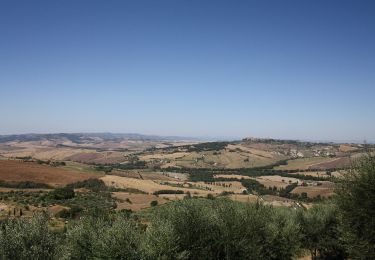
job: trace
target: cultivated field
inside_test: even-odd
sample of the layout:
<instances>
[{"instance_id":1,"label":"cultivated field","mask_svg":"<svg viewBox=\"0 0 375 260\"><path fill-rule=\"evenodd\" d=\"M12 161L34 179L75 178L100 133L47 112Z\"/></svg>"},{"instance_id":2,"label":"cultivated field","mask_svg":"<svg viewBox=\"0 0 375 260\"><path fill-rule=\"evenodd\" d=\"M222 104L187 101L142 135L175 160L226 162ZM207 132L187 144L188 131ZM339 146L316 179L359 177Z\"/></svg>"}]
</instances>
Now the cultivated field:
<instances>
[{"instance_id":1,"label":"cultivated field","mask_svg":"<svg viewBox=\"0 0 375 260\"><path fill-rule=\"evenodd\" d=\"M113 197L117 199L117 210L125 209L129 209L133 211L139 211L139 210L147 208L151 206L150 203L153 201L157 201L159 205L164 204L168 202L173 199L167 199L161 196L157 196L149 194L132 194L124 192L113 192Z\"/></svg>"},{"instance_id":2,"label":"cultivated field","mask_svg":"<svg viewBox=\"0 0 375 260\"><path fill-rule=\"evenodd\" d=\"M242 175L230 174L218 174L213 176L215 177L213 178L224 178L239 179L239 180L244 179L252 179L251 177Z\"/></svg>"},{"instance_id":3,"label":"cultivated field","mask_svg":"<svg viewBox=\"0 0 375 260\"><path fill-rule=\"evenodd\" d=\"M14 160L0 160L0 180L8 182L13 182L30 181L38 183L42 183L47 184L53 186L63 186L67 184L92 178L98 178L102 176L101 174L97 173L88 173L76 171L71 171L59 168L49 166L45 165L41 165L33 162L25 162Z\"/></svg>"},{"instance_id":4,"label":"cultivated field","mask_svg":"<svg viewBox=\"0 0 375 260\"><path fill-rule=\"evenodd\" d=\"M292 190L294 191L290 192L294 194L299 194L306 193L308 197L313 198L317 197L319 195L322 197L329 197L333 195L334 193L332 188L319 186L299 186Z\"/></svg>"},{"instance_id":5,"label":"cultivated field","mask_svg":"<svg viewBox=\"0 0 375 260\"><path fill-rule=\"evenodd\" d=\"M126 189L127 188L140 190L149 194L162 190L181 190L185 192L189 192L192 194L205 196L210 193L215 193L208 190L179 187L162 184L165 183L161 181L147 180L138 179L132 178L108 175L105 176L101 178L107 186L118 188ZM183 184L183 182L174 182L177 183Z\"/></svg>"},{"instance_id":6,"label":"cultivated field","mask_svg":"<svg viewBox=\"0 0 375 260\"><path fill-rule=\"evenodd\" d=\"M166 174L164 174L161 172L156 172L143 170L115 170L111 171L111 175L114 175L124 177L140 179L145 180L157 180L168 181L172 181L176 180L176 178L170 177Z\"/></svg>"},{"instance_id":7,"label":"cultivated field","mask_svg":"<svg viewBox=\"0 0 375 260\"><path fill-rule=\"evenodd\" d=\"M351 162L350 158L348 157L341 157L343 158L338 158L330 161L318 163L314 164L309 167L309 169L323 169L321 170L327 169L338 168L342 168L349 167Z\"/></svg>"},{"instance_id":8,"label":"cultivated field","mask_svg":"<svg viewBox=\"0 0 375 260\"><path fill-rule=\"evenodd\" d=\"M234 181L221 181L217 182L213 182L212 184L208 184L203 182L194 182L196 183L190 182L190 184L195 185L196 185L199 187L205 188L209 188L210 190L215 192L218 193L225 192L223 191L238 193L242 193L245 188L241 183L242 182Z\"/></svg>"},{"instance_id":9,"label":"cultivated field","mask_svg":"<svg viewBox=\"0 0 375 260\"><path fill-rule=\"evenodd\" d=\"M327 178L331 177L325 172L327 171L313 171L309 172L299 172L287 173L290 175L301 175L315 177Z\"/></svg>"},{"instance_id":10,"label":"cultivated field","mask_svg":"<svg viewBox=\"0 0 375 260\"><path fill-rule=\"evenodd\" d=\"M287 165L282 165L275 167L274 168L274 169L279 170L294 170L299 169L301 170L314 169L315 165L321 164L324 163L333 162L337 160L337 158L321 157L311 157L309 158L304 158L289 160L288 161Z\"/></svg>"},{"instance_id":11,"label":"cultivated field","mask_svg":"<svg viewBox=\"0 0 375 260\"><path fill-rule=\"evenodd\" d=\"M253 178L254 179L256 180L260 183L267 187L277 187L277 189L285 188L287 186L293 183L301 184L303 182L302 181L296 178L290 177L284 177L277 175L273 175L271 176L261 176Z\"/></svg>"}]
</instances>

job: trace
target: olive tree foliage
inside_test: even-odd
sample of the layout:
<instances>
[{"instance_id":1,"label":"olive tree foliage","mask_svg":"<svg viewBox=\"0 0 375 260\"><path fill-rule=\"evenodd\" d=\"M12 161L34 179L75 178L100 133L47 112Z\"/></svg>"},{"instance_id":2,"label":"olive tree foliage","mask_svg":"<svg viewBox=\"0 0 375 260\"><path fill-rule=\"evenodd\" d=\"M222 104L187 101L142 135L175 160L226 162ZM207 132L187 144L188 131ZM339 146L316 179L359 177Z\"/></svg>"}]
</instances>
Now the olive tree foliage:
<instances>
[{"instance_id":1,"label":"olive tree foliage","mask_svg":"<svg viewBox=\"0 0 375 260\"><path fill-rule=\"evenodd\" d=\"M301 237L302 247L310 251L312 259L344 259L344 254L340 239L338 212L337 207L331 203L323 203L315 205L307 211L299 212L298 216L298 220L300 224L302 239Z\"/></svg>"},{"instance_id":2,"label":"olive tree foliage","mask_svg":"<svg viewBox=\"0 0 375 260\"><path fill-rule=\"evenodd\" d=\"M174 231L173 227L169 221L163 221L159 219L155 219L153 222L153 227L148 228L147 232L143 238L141 248L142 246L143 259L187 259L187 251L181 251L178 246L178 242L179 238Z\"/></svg>"},{"instance_id":3,"label":"olive tree foliage","mask_svg":"<svg viewBox=\"0 0 375 260\"><path fill-rule=\"evenodd\" d=\"M59 259L141 259L139 246L140 244L141 234L135 222L121 215L112 218L91 218L89 217L82 220L76 225L68 230L66 235L65 242L60 249Z\"/></svg>"},{"instance_id":4,"label":"olive tree foliage","mask_svg":"<svg viewBox=\"0 0 375 260\"><path fill-rule=\"evenodd\" d=\"M151 227L146 233L146 240L144 246L145 258L150 259L291 259L299 247L298 226L293 212L261 205L237 203L223 199L212 200L200 199L190 199L164 206L155 212Z\"/></svg>"},{"instance_id":5,"label":"olive tree foliage","mask_svg":"<svg viewBox=\"0 0 375 260\"><path fill-rule=\"evenodd\" d=\"M54 259L57 251L58 238L49 230L47 222L49 217L45 214L39 214L30 219L22 218L3 221L0 225L0 259Z\"/></svg>"},{"instance_id":6,"label":"olive tree foliage","mask_svg":"<svg viewBox=\"0 0 375 260\"><path fill-rule=\"evenodd\" d=\"M336 190L337 196L337 204L340 212L342 232L342 239L349 256L353 259L375 259L375 158L374 154L368 153L354 163L352 168L348 173L344 175Z\"/></svg>"}]
</instances>

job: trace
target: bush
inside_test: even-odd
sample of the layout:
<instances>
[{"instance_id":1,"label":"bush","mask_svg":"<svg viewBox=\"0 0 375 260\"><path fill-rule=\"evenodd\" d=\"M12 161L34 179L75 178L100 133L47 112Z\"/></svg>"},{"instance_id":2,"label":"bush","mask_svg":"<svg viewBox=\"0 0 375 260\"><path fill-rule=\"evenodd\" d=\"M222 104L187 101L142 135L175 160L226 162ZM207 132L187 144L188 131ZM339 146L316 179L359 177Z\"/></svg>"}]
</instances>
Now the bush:
<instances>
[{"instance_id":1,"label":"bush","mask_svg":"<svg viewBox=\"0 0 375 260\"><path fill-rule=\"evenodd\" d=\"M150 207L154 207L158 205L158 201L154 200L155 201L151 201L150 205L152 206Z\"/></svg>"},{"instance_id":2,"label":"bush","mask_svg":"<svg viewBox=\"0 0 375 260\"><path fill-rule=\"evenodd\" d=\"M102 180L90 178L86 180L73 183L72 184L68 184L67 187L74 189L79 188L84 188L89 189L95 192L104 191L108 190L105 184Z\"/></svg>"},{"instance_id":3,"label":"bush","mask_svg":"<svg viewBox=\"0 0 375 260\"><path fill-rule=\"evenodd\" d=\"M48 217L44 214L36 215L30 219L21 218L14 220L9 220L0 224L0 259L53 259L57 253L57 246L58 244L57 239L54 234L52 234L47 225Z\"/></svg>"},{"instance_id":4,"label":"bush","mask_svg":"<svg viewBox=\"0 0 375 260\"><path fill-rule=\"evenodd\" d=\"M158 190L160 191L156 191L152 194L156 195L163 194L183 194L185 193L181 190Z\"/></svg>"},{"instance_id":5,"label":"bush","mask_svg":"<svg viewBox=\"0 0 375 260\"><path fill-rule=\"evenodd\" d=\"M298 226L295 221L295 214L289 210L283 210L261 205L238 203L222 199L213 200L199 199L193 199L176 202L157 209L152 222L152 228L146 232L147 247L146 253L148 259L203 259L223 259L291 259L299 247Z\"/></svg>"},{"instance_id":6,"label":"bush","mask_svg":"<svg viewBox=\"0 0 375 260\"><path fill-rule=\"evenodd\" d=\"M375 213L375 155L367 154L357 161L354 164L351 170L346 174L338 185L336 192L337 192L337 204L339 208L342 224L342 230L343 234L342 238L344 242L350 257L354 259L375 259L375 223L374 219Z\"/></svg>"},{"instance_id":7,"label":"bush","mask_svg":"<svg viewBox=\"0 0 375 260\"><path fill-rule=\"evenodd\" d=\"M65 209L61 211L56 214L56 217L63 218L74 218L78 216L78 214L82 212L83 210L83 208L78 206L73 205L70 209Z\"/></svg>"},{"instance_id":8,"label":"bush","mask_svg":"<svg viewBox=\"0 0 375 260\"><path fill-rule=\"evenodd\" d=\"M67 231L65 242L60 251L60 258L67 259L140 259L140 251L139 247L140 243L140 232L136 227L135 223L127 219L121 215L113 219L109 218L85 218L76 225Z\"/></svg>"},{"instance_id":9,"label":"bush","mask_svg":"<svg viewBox=\"0 0 375 260\"><path fill-rule=\"evenodd\" d=\"M30 181L14 182L10 182L0 181L0 186L3 187L11 188L28 189L47 188L52 188L48 185L43 183L37 183Z\"/></svg>"},{"instance_id":10,"label":"bush","mask_svg":"<svg viewBox=\"0 0 375 260\"><path fill-rule=\"evenodd\" d=\"M74 198L75 194L73 188L68 187L64 187L62 188L58 188L53 191L49 193L49 196L53 199L58 200L62 200Z\"/></svg>"},{"instance_id":11,"label":"bush","mask_svg":"<svg viewBox=\"0 0 375 260\"><path fill-rule=\"evenodd\" d=\"M343 259L344 253L339 236L339 226L338 211L335 205L327 203L328 204L319 204L315 205L310 209L304 212L299 212L298 218L302 236L302 246L310 251L312 259L322 258L323 259Z\"/></svg>"}]
</instances>

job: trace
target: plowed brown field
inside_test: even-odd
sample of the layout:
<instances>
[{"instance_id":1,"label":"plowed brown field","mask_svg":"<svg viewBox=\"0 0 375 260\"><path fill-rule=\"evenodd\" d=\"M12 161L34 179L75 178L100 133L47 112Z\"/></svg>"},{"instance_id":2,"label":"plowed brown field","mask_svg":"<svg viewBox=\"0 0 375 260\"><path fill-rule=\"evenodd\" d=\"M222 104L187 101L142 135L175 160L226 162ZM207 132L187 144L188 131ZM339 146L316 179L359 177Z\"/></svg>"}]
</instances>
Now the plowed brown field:
<instances>
[{"instance_id":1,"label":"plowed brown field","mask_svg":"<svg viewBox=\"0 0 375 260\"><path fill-rule=\"evenodd\" d=\"M63 169L35 163L31 162L25 162L13 160L0 160L0 180L8 182L15 182L30 181L38 183L44 183L53 186L63 186L67 184L91 178L98 178L102 176L101 174L95 173L80 172L76 171L71 171Z\"/></svg>"}]
</instances>

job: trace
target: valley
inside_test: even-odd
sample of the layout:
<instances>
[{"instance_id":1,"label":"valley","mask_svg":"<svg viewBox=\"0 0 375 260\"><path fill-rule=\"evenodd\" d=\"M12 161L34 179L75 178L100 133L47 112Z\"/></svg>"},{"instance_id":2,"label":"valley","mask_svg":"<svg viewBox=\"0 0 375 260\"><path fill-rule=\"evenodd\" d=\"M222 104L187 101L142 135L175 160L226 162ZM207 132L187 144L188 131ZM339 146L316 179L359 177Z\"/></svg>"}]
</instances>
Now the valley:
<instances>
[{"instance_id":1,"label":"valley","mask_svg":"<svg viewBox=\"0 0 375 260\"><path fill-rule=\"evenodd\" d=\"M25 192L26 196L40 188L45 192L90 180L96 180L112 201L113 210L127 209L137 211L151 207L151 203L156 200L158 204L164 204L174 200L181 200L187 197L226 197L235 201L260 200L266 204L290 207L309 207L309 204L330 198L333 194L334 183L343 175L353 160L365 151L365 146L357 144L314 143L282 140L247 138L239 141L223 142L209 142L139 136L119 136L108 134L52 134L47 135L3 137L0 146L0 180L1 192ZM63 211L70 206L56 201L40 201L29 206L23 198L16 201L2 199L4 207L26 207L35 206L38 210L59 206ZM83 184L74 190L80 194L88 194L94 196L98 195ZM88 210L85 205L81 210Z\"/></svg>"}]
</instances>

